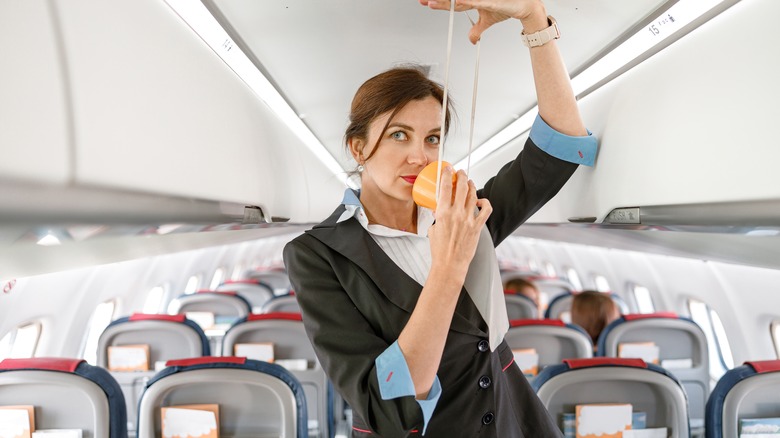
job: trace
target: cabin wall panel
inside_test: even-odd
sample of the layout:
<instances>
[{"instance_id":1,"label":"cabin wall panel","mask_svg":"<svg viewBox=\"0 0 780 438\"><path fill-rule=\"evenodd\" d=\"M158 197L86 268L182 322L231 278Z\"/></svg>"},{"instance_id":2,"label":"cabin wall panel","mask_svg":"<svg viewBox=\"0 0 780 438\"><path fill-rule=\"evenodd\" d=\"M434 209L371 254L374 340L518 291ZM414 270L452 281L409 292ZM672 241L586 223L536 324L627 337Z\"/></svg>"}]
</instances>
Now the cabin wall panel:
<instances>
[{"instance_id":1,"label":"cabin wall panel","mask_svg":"<svg viewBox=\"0 0 780 438\"><path fill-rule=\"evenodd\" d=\"M581 168L557 197L531 219L535 222L564 222L570 217L592 216L602 218L615 207L769 199L780 199L780 187L777 183L775 163L780 160L780 150L775 146L776 104L780 99L780 84L775 76L780 66L774 20L780 13L780 3L772 0L743 0L672 45L581 100L581 109L587 125L600 139L600 150L595 169ZM476 175L482 183L503 162L513 158L521 146L520 139L478 165ZM748 41L734 37L734 29L753 29Z\"/></svg>"},{"instance_id":2,"label":"cabin wall panel","mask_svg":"<svg viewBox=\"0 0 780 438\"><path fill-rule=\"evenodd\" d=\"M746 345L751 344L755 346L761 343L759 339L769 333L756 333L752 330L735 323L738 315L746 315L741 299L733 294L712 270L712 262L668 256L648 255L649 259L658 273L664 284L661 292L667 296L669 301L675 304L675 311L686 316L691 316L687 304L688 299L693 298L706 304L717 313L723 323L734 358L745 357L749 354Z\"/></svg>"},{"instance_id":3,"label":"cabin wall panel","mask_svg":"<svg viewBox=\"0 0 780 438\"><path fill-rule=\"evenodd\" d=\"M750 342L744 343L731 342L735 357L735 366L749 360L766 360L777 359L770 333L770 326L773 321L780 320L780 271L776 270L712 262L709 267L723 285L730 299L729 303L730 309L728 313L720 315L727 333L744 332Z\"/></svg>"},{"instance_id":4,"label":"cabin wall panel","mask_svg":"<svg viewBox=\"0 0 780 438\"><path fill-rule=\"evenodd\" d=\"M3 61L2 76L0 85L0 178L59 184L68 181L71 175L71 160L68 140L69 134L66 108L67 104L62 66L57 46L57 36L52 15L45 0L6 1L0 1L0 57Z\"/></svg>"}]
</instances>

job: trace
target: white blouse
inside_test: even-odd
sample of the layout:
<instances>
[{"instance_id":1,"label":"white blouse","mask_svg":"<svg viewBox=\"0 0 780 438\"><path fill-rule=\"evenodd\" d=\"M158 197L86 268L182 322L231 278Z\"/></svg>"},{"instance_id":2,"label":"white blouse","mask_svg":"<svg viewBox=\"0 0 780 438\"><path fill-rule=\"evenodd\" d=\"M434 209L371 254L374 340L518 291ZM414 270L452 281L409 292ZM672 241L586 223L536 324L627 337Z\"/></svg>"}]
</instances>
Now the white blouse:
<instances>
[{"instance_id":1,"label":"white blouse","mask_svg":"<svg viewBox=\"0 0 780 438\"><path fill-rule=\"evenodd\" d=\"M338 220L339 223L354 216L394 263L421 285L425 285L431 266L431 257L430 244L426 234L434 222L433 211L418 206L418 219L417 234L393 229L380 225L369 223L357 196L349 188L345 194L344 203L346 210ZM503 289L495 251L489 231L485 226L481 234L476 252L468 271L464 286L483 318L488 323L491 351L498 347L509 327L508 318L503 293Z\"/></svg>"}]
</instances>

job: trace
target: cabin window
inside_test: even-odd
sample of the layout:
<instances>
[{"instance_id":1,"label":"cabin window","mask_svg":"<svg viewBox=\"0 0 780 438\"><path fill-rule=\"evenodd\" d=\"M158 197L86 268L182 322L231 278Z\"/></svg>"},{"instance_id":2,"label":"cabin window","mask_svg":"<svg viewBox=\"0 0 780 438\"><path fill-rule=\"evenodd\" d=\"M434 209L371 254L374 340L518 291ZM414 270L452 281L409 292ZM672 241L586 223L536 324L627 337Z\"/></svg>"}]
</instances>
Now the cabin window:
<instances>
[{"instance_id":1,"label":"cabin window","mask_svg":"<svg viewBox=\"0 0 780 438\"><path fill-rule=\"evenodd\" d=\"M217 268L215 271L210 284L210 290L214 290L221 285L225 277L225 269L223 268Z\"/></svg>"},{"instance_id":2,"label":"cabin window","mask_svg":"<svg viewBox=\"0 0 780 438\"><path fill-rule=\"evenodd\" d=\"M154 314L159 313L163 298L165 294L166 287L162 286L156 286L150 290L144 303L143 313Z\"/></svg>"},{"instance_id":3,"label":"cabin window","mask_svg":"<svg viewBox=\"0 0 780 438\"><path fill-rule=\"evenodd\" d=\"M579 276L574 268L566 268L566 277L569 282L573 287L575 291L582 291L582 285Z\"/></svg>"},{"instance_id":4,"label":"cabin window","mask_svg":"<svg viewBox=\"0 0 780 438\"><path fill-rule=\"evenodd\" d=\"M94 311L89 321L87 334L84 342L83 357L89 364L96 365L97 361L97 350L99 337L114 318L114 314L116 307L116 300L112 300L99 304Z\"/></svg>"},{"instance_id":5,"label":"cabin window","mask_svg":"<svg viewBox=\"0 0 780 438\"><path fill-rule=\"evenodd\" d=\"M528 267L531 272L539 272L539 267L537 263L533 258L529 258L528 261Z\"/></svg>"},{"instance_id":6,"label":"cabin window","mask_svg":"<svg viewBox=\"0 0 780 438\"><path fill-rule=\"evenodd\" d=\"M548 261L544 263L544 268L546 276L551 277L556 277L556 270L554 266L551 262Z\"/></svg>"},{"instance_id":7,"label":"cabin window","mask_svg":"<svg viewBox=\"0 0 780 438\"><path fill-rule=\"evenodd\" d=\"M704 332L708 342L710 369L710 375L712 379L717 380L729 369L734 367L732 354L725 330L717 313L706 304L700 301L693 299L688 299L688 305L692 319L701 327Z\"/></svg>"},{"instance_id":8,"label":"cabin window","mask_svg":"<svg viewBox=\"0 0 780 438\"><path fill-rule=\"evenodd\" d=\"M7 358L29 358L34 356L40 335L41 331L41 323L28 323L13 329L4 336L0 341L0 360Z\"/></svg>"},{"instance_id":9,"label":"cabin window","mask_svg":"<svg viewBox=\"0 0 780 438\"><path fill-rule=\"evenodd\" d=\"M594 275L593 277L593 281L595 285L597 291L602 292L610 292L611 290L609 283L605 277L601 275Z\"/></svg>"},{"instance_id":10,"label":"cabin window","mask_svg":"<svg viewBox=\"0 0 780 438\"><path fill-rule=\"evenodd\" d=\"M633 294L634 299L636 303L638 312L641 313L655 313L655 307L649 289L643 286L638 285L634 284L634 285L629 286Z\"/></svg>"},{"instance_id":11,"label":"cabin window","mask_svg":"<svg viewBox=\"0 0 780 438\"><path fill-rule=\"evenodd\" d=\"M184 294L191 294L196 292L200 287L201 279L201 275L194 275L189 278L185 287Z\"/></svg>"},{"instance_id":12,"label":"cabin window","mask_svg":"<svg viewBox=\"0 0 780 438\"><path fill-rule=\"evenodd\" d=\"M243 277L244 268L242 264L239 264L235 266L231 275L231 280L241 280Z\"/></svg>"},{"instance_id":13,"label":"cabin window","mask_svg":"<svg viewBox=\"0 0 780 438\"><path fill-rule=\"evenodd\" d=\"M780 358L780 321L774 321L771 325L771 333L775 348L777 357Z\"/></svg>"}]
</instances>

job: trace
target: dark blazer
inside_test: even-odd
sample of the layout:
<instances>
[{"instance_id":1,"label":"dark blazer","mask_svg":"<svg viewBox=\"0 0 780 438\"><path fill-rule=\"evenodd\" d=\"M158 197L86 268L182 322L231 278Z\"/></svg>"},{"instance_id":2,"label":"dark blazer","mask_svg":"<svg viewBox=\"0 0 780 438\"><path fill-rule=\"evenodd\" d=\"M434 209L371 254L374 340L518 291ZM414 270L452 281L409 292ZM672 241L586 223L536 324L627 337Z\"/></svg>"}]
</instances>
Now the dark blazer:
<instances>
[{"instance_id":1,"label":"dark blazer","mask_svg":"<svg viewBox=\"0 0 780 438\"><path fill-rule=\"evenodd\" d=\"M390 259L355 218L335 223L345 210L343 204L326 220L292 241L284 248L284 260L301 308L306 330L320 361L336 388L353 409L353 437L377 436L390 437L421 436L423 423L422 411L412 396L388 400L381 399L374 360L395 341L411 316L422 288ZM438 373L443 392L427 427L425 437L532 437L560 437L561 433L514 362L511 350L504 341L493 353L489 351L486 325L464 288L459 297ZM478 193L479 198L489 198L494 210L487 225L496 246L558 192L576 169L577 165L550 156L528 140L520 155L501 169Z\"/></svg>"}]
</instances>

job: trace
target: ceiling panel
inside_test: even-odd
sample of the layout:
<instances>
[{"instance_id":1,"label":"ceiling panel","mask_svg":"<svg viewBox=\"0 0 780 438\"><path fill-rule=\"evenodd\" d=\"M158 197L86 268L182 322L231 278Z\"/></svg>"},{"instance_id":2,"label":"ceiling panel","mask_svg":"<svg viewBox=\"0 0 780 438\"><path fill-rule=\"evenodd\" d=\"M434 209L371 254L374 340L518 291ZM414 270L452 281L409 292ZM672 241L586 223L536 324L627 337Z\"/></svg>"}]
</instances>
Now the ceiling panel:
<instances>
[{"instance_id":1,"label":"ceiling panel","mask_svg":"<svg viewBox=\"0 0 780 438\"><path fill-rule=\"evenodd\" d=\"M343 166L350 168L354 165L344 151L342 137L346 127L350 102L359 85L370 77L395 65L410 63L432 65L431 75L434 80L443 81L446 58L447 13L432 11L411 0L339 0L317 1L310 0L261 2L250 0L205 0L207 5L288 101L331 153ZM517 22L503 22L483 35L475 133L475 144L479 145L536 104L528 56L518 37L522 26ZM632 27L672 0L592 0L585 2L574 0L551 0L546 2L548 13L555 16L561 28L562 36L559 44L569 70L576 72ZM466 155L476 48L466 39L470 23L461 12L455 20L450 86L459 119L446 144L445 159L456 161Z\"/></svg>"}]
</instances>

